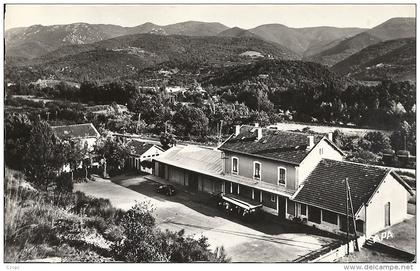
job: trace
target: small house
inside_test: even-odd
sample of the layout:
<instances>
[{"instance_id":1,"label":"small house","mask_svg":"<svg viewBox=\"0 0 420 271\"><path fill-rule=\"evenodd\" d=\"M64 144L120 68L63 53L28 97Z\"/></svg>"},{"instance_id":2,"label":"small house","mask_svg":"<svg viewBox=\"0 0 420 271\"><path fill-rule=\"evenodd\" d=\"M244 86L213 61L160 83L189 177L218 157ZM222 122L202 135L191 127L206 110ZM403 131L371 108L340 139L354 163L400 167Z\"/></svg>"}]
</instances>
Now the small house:
<instances>
[{"instance_id":1,"label":"small house","mask_svg":"<svg viewBox=\"0 0 420 271\"><path fill-rule=\"evenodd\" d=\"M134 169L138 172L142 172L152 174L153 172L153 165L152 163L153 159L157 157L165 151L162 148L154 144L149 143L136 140L132 140L127 144L130 149L130 156L128 159L128 164L129 168Z\"/></svg>"}]
</instances>

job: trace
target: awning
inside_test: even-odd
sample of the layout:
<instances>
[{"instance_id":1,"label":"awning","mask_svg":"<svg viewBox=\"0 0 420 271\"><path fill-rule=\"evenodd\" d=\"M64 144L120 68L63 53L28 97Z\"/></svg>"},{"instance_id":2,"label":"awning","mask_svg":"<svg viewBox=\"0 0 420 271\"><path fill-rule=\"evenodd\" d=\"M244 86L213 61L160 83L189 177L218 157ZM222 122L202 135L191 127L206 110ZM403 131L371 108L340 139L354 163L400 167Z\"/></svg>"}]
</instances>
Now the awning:
<instances>
[{"instance_id":1,"label":"awning","mask_svg":"<svg viewBox=\"0 0 420 271\"><path fill-rule=\"evenodd\" d=\"M222 195L222 199L226 201L242 208L248 210L254 209L262 207L262 204L255 201L244 198L237 195L229 194L224 194L226 195Z\"/></svg>"}]
</instances>

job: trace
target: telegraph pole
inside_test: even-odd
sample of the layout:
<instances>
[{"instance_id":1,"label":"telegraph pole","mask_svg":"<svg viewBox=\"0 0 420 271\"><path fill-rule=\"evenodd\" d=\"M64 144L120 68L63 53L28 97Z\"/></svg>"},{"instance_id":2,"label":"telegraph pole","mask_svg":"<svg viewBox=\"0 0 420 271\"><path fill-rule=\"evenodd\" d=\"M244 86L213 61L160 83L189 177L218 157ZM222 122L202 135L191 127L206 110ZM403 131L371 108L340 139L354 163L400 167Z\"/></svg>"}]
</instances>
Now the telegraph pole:
<instances>
[{"instance_id":1,"label":"telegraph pole","mask_svg":"<svg viewBox=\"0 0 420 271\"><path fill-rule=\"evenodd\" d=\"M138 114L138 119L137 123L136 132L138 135L139 131L141 117L141 113Z\"/></svg>"},{"instance_id":2,"label":"telegraph pole","mask_svg":"<svg viewBox=\"0 0 420 271\"><path fill-rule=\"evenodd\" d=\"M221 143L222 134L223 120L220 120L220 126L217 128L219 128L218 131L219 129L218 134L218 147Z\"/></svg>"},{"instance_id":3,"label":"telegraph pole","mask_svg":"<svg viewBox=\"0 0 420 271\"><path fill-rule=\"evenodd\" d=\"M354 211L353 206L351 194L351 190L349 185L348 182L348 178L346 178L346 184L348 193L348 197L350 200L350 206L352 214L353 226L354 233L355 237L355 241L354 245L355 251L359 251L359 248L357 240L356 224Z\"/></svg>"},{"instance_id":4,"label":"telegraph pole","mask_svg":"<svg viewBox=\"0 0 420 271\"><path fill-rule=\"evenodd\" d=\"M347 177L344 182L345 186L346 198L346 205L345 203L346 209L346 231L347 249L347 255L349 255L350 244L348 243L350 242L349 237L349 225L348 208L348 203L349 197L348 199L348 194Z\"/></svg>"}]
</instances>

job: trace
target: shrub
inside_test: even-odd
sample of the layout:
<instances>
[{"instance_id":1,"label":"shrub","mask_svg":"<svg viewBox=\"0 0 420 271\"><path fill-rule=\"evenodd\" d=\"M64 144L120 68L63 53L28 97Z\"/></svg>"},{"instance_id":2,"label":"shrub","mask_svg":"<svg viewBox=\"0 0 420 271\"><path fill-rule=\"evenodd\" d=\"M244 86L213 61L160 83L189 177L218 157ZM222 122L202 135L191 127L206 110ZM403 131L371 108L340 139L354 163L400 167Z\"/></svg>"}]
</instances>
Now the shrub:
<instances>
[{"instance_id":1,"label":"shrub","mask_svg":"<svg viewBox=\"0 0 420 271\"><path fill-rule=\"evenodd\" d=\"M62 173L62 174L58 176L55 180L55 190L59 192L72 192L73 190L73 182L71 176L71 174L67 173Z\"/></svg>"},{"instance_id":2,"label":"shrub","mask_svg":"<svg viewBox=\"0 0 420 271\"><path fill-rule=\"evenodd\" d=\"M185 236L184 231L174 232L168 230L163 232L158 229L155 225L155 219L153 216L153 209L150 203L138 203L133 207L123 216L121 224L124 230L125 239L115 243L112 247L112 253L116 259L128 262L149 262L154 261L177 262L188 262L207 261L224 262L229 261L224 252L223 248L218 249L214 252L209 251L209 245L206 238L202 236L197 240L190 236Z\"/></svg>"},{"instance_id":3,"label":"shrub","mask_svg":"<svg viewBox=\"0 0 420 271\"><path fill-rule=\"evenodd\" d=\"M113 207L108 199L90 197L85 195L84 193L78 191L74 194L75 196L75 202L72 211L78 214L83 214L89 216L97 216L101 217L105 219L110 219L120 213L117 209Z\"/></svg>"}]
</instances>

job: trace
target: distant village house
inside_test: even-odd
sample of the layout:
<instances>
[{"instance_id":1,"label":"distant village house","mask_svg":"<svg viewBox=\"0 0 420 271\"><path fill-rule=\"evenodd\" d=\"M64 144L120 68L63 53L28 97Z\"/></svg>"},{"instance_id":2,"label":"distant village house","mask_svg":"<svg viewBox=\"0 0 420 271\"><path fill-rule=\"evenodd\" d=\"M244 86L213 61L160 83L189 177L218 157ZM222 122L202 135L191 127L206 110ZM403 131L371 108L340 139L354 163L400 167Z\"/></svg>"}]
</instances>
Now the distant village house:
<instances>
[{"instance_id":1,"label":"distant village house","mask_svg":"<svg viewBox=\"0 0 420 271\"><path fill-rule=\"evenodd\" d=\"M136 140L132 140L127 144L130 149L130 156L128 159L128 164L129 168L134 169L138 172L140 172L152 174L153 168L152 160L161 155L164 151L162 148L154 144L149 143Z\"/></svg>"}]
</instances>

